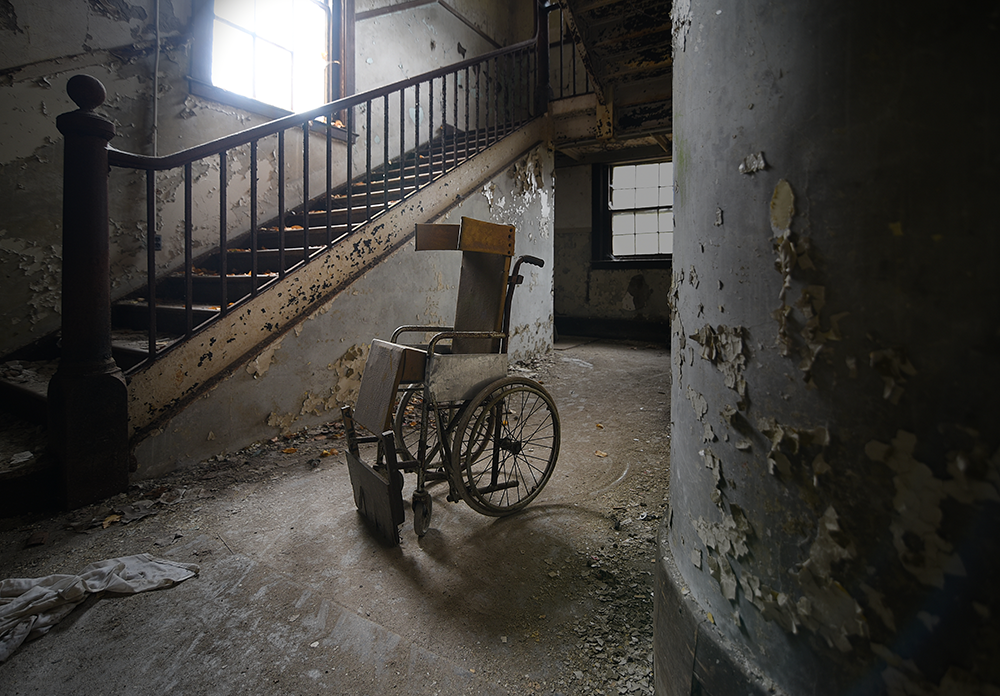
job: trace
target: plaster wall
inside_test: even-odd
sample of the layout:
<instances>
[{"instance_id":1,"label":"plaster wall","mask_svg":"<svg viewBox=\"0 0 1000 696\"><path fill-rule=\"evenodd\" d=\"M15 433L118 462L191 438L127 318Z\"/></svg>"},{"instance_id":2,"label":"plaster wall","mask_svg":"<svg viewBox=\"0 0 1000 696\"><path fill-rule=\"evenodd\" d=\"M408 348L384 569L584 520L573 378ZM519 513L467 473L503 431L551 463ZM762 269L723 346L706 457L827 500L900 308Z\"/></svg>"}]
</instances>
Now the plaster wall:
<instances>
[{"instance_id":1,"label":"plaster wall","mask_svg":"<svg viewBox=\"0 0 1000 696\"><path fill-rule=\"evenodd\" d=\"M795 694L986 694L1000 687L995 661L1000 579L1000 455L994 385L1000 382L996 345L999 248L993 211L998 174L980 154L997 149L996 92L982 89L1000 75L1000 56L990 13L982 7L951 14L944 23L912 5L760 1L722 9L702 3L678 3L674 7L676 220L679 229L674 259L671 509L660 573L659 639L684 606L694 614L697 629L656 646L659 693L742 693L752 689L713 679L709 646L746 670L759 690ZM924 141L948 133L948 172L929 170Z\"/></svg>"},{"instance_id":2,"label":"plaster wall","mask_svg":"<svg viewBox=\"0 0 1000 696\"><path fill-rule=\"evenodd\" d=\"M559 196L556 206L555 240L557 265L555 269L555 315L577 319L626 320L668 324L669 320L668 298L671 279L671 269L640 268L636 269L612 269L592 268L592 212L591 165L558 168L556 174L559 184Z\"/></svg>"},{"instance_id":3,"label":"plaster wall","mask_svg":"<svg viewBox=\"0 0 1000 696\"><path fill-rule=\"evenodd\" d=\"M339 418L339 407L355 401L369 345L373 338L388 339L395 328L403 324L449 324L453 319L461 257L457 252L415 252L411 240L327 303L294 321L292 329L251 357L180 412L163 421L137 446L138 476L145 479L222 452L233 452L251 443ZM516 226L515 254L532 254L545 260L545 268L522 266L525 283L515 292L509 353L511 360L525 359L552 348L553 186L552 154L543 144L521 154L492 178L458 199L442 216L428 222L460 222L462 215Z\"/></svg>"}]
</instances>

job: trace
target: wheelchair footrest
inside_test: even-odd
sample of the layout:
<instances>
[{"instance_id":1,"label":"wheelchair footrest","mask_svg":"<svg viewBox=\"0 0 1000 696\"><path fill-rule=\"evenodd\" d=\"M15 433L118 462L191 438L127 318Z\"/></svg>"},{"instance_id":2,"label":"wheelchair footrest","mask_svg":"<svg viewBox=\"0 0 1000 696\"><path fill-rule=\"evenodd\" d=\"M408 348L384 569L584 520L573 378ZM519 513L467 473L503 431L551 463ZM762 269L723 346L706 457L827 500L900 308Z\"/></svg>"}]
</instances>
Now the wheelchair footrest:
<instances>
[{"instance_id":1,"label":"wheelchair footrest","mask_svg":"<svg viewBox=\"0 0 1000 696\"><path fill-rule=\"evenodd\" d=\"M400 541L398 528L405 520L402 496L403 476L398 470L391 469L387 471L388 479L348 451L347 455L349 472L357 508L372 524L375 532L389 544L398 545Z\"/></svg>"},{"instance_id":2,"label":"wheelchair footrest","mask_svg":"<svg viewBox=\"0 0 1000 696\"><path fill-rule=\"evenodd\" d=\"M481 487L477 487L478 493L485 494L518 487L520 483L516 480L511 480L501 483L499 483Z\"/></svg>"}]
</instances>

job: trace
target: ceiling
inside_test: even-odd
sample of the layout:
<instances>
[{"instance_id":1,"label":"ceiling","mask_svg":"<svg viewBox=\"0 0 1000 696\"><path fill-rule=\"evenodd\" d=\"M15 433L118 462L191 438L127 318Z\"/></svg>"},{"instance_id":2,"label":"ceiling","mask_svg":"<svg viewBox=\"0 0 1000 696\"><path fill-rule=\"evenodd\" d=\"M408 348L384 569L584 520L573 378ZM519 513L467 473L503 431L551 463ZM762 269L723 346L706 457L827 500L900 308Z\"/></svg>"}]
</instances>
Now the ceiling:
<instances>
[{"instance_id":1,"label":"ceiling","mask_svg":"<svg viewBox=\"0 0 1000 696\"><path fill-rule=\"evenodd\" d=\"M571 17L570 29L584 48L583 59L595 83L599 86L598 97L603 104L611 104L615 138L633 135L670 134L672 125L671 110L672 76L670 1L666 0L560 0Z\"/></svg>"}]
</instances>

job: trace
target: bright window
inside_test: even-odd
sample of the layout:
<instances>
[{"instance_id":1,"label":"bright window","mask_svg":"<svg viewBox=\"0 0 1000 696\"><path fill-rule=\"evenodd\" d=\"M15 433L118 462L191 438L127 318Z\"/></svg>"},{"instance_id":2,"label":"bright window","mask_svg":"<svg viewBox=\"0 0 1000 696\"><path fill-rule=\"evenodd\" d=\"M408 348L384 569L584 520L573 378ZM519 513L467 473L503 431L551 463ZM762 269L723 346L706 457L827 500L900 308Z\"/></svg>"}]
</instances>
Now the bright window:
<instances>
[{"instance_id":1,"label":"bright window","mask_svg":"<svg viewBox=\"0 0 1000 696\"><path fill-rule=\"evenodd\" d=\"M311 109L331 101L331 51L334 13L331 0L215 0L212 23L211 85L287 111L297 112Z\"/></svg>"},{"instance_id":2,"label":"bright window","mask_svg":"<svg viewBox=\"0 0 1000 696\"><path fill-rule=\"evenodd\" d=\"M610 165L607 172L606 200L610 237L606 250L615 259L635 257L659 257L671 255L673 250L674 223L673 218L673 162L653 162L646 163Z\"/></svg>"}]
</instances>

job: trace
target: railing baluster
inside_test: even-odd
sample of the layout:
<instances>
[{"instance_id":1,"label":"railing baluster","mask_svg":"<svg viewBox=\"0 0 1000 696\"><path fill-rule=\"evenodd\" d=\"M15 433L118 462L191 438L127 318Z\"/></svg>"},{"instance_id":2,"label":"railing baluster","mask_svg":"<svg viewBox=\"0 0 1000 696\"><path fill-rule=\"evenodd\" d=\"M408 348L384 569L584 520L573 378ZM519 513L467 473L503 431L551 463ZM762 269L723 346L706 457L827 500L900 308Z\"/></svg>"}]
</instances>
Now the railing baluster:
<instances>
[{"instance_id":1,"label":"railing baluster","mask_svg":"<svg viewBox=\"0 0 1000 696\"><path fill-rule=\"evenodd\" d=\"M250 200L250 258L251 296L256 296L258 291L258 270L257 266L258 238L257 198L258 188L258 140L253 140L250 144L250 185L251 189Z\"/></svg>"},{"instance_id":2,"label":"railing baluster","mask_svg":"<svg viewBox=\"0 0 1000 696\"><path fill-rule=\"evenodd\" d=\"M434 156L434 149L433 145L434 139L434 97L433 78L429 81L428 112L428 152L429 172L428 183L432 182L434 178L433 160Z\"/></svg>"},{"instance_id":3,"label":"railing baluster","mask_svg":"<svg viewBox=\"0 0 1000 696\"><path fill-rule=\"evenodd\" d=\"M310 256L310 245L309 241L310 233L310 214L309 179L310 175L309 154L310 147L309 134L310 125L308 121L302 124L303 142L303 194L302 217L303 239L303 254L302 259L303 263L307 263Z\"/></svg>"},{"instance_id":4,"label":"railing baluster","mask_svg":"<svg viewBox=\"0 0 1000 696\"><path fill-rule=\"evenodd\" d=\"M458 71L453 74L454 97L453 120L453 136L452 140L453 148L453 167L458 167L458 104L459 100L458 83Z\"/></svg>"},{"instance_id":5,"label":"railing baluster","mask_svg":"<svg viewBox=\"0 0 1000 696\"><path fill-rule=\"evenodd\" d=\"M325 245L328 249L332 243L332 234L331 230L332 220L331 210L332 202L331 192L333 187L332 180L332 142L333 120L333 113L331 112L327 117L325 131L326 157L326 184L325 199L326 203L325 208Z\"/></svg>"},{"instance_id":6,"label":"railing baluster","mask_svg":"<svg viewBox=\"0 0 1000 696\"><path fill-rule=\"evenodd\" d=\"M352 209L353 155L353 127L354 123L353 114L353 107L349 107L346 111L346 126L348 137L347 158L346 167L347 171L346 208L346 234L352 233Z\"/></svg>"},{"instance_id":7,"label":"railing baluster","mask_svg":"<svg viewBox=\"0 0 1000 696\"><path fill-rule=\"evenodd\" d=\"M414 190L419 190L420 186L419 168L420 152L420 135L419 131L420 113L420 82L415 87L414 133L415 134L414 149Z\"/></svg>"},{"instance_id":8,"label":"railing baluster","mask_svg":"<svg viewBox=\"0 0 1000 696\"><path fill-rule=\"evenodd\" d=\"M371 127L372 119L371 114L373 102L369 100L366 104L366 170L364 178L365 182L365 222L371 218L371 188L372 150L372 140Z\"/></svg>"},{"instance_id":9,"label":"railing baluster","mask_svg":"<svg viewBox=\"0 0 1000 696\"><path fill-rule=\"evenodd\" d=\"M465 123L464 136L464 160L468 160L469 156L469 126L470 122L469 115L469 102L470 86L469 79L470 75L469 70L466 66L464 74L464 119Z\"/></svg>"},{"instance_id":10,"label":"railing baluster","mask_svg":"<svg viewBox=\"0 0 1000 696\"><path fill-rule=\"evenodd\" d=\"M219 200L220 211L219 246L220 251L219 258L220 293L220 316L225 316L227 312L227 263L228 259L227 226L227 178L227 150L220 154L220 177Z\"/></svg>"},{"instance_id":11,"label":"railing baluster","mask_svg":"<svg viewBox=\"0 0 1000 696\"><path fill-rule=\"evenodd\" d=\"M383 122L383 142L384 146L383 151L383 210L386 211L389 207L389 125L389 111L390 105L389 94L384 95L383 106L384 117Z\"/></svg>"},{"instance_id":12,"label":"railing baluster","mask_svg":"<svg viewBox=\"0 0 1000 696\"><path fill-rule=\"evenodd\" d=\"M192 199L192 163L188 162L184 167L184 258L185 280L185 335L190 336L193 330L193 290L192 215L193 208Z\"/></svg>"},{"instance_id":13,"label":"railing baluster","mask_svg":"<svg viewBox=\"0 0 1000 696\"><path fill-rule=\"evenodd\" d=\"M400 138L399 151L399 167L400 171L399 176L401 199L405 194L405 170L406 166L405 131L405 88L399 91L399 109L400 113L399 126L399 134Z\"/></svg>"},{"instance_id":14,"label":"railing baluster","mask_svg":"<svg viewBox=\"0 0 1000 696\"><path fill-rule=\"evenodd\" d=\"M285 274L285 229L286 225L285 216L285 158L284 137L285 131L279 131L278 136L278 245L278 262L279 268L278 272L279 278L284 278Z\"/></svg>"},{"instance_id":15,"label":"railing baluster","mask_svg":"<svg viewBox=\"0 0 1000 696\"><path fill-rule=\"evenodd\" d=\"M445 76L442 76L441 103L442 117L441 134L442 132L441 145L441 160L442 158L441 171L442 175L446 172L447 168L446 148L447 136L447 80Z\"/></svg>"},{"instance_id":16,"label":"railing baluster","mask_svg":"<svg viewBox=\"0 0 1000 696\"><path fill-rule=\"evenodd\" d=\"M155 170L146 170L146 200L147 232L147 276L148 332L147 352L149 361L154 361L156 353L156 337L157 333L156 320L156 228Z\"/></svg>"}]
</instances>

